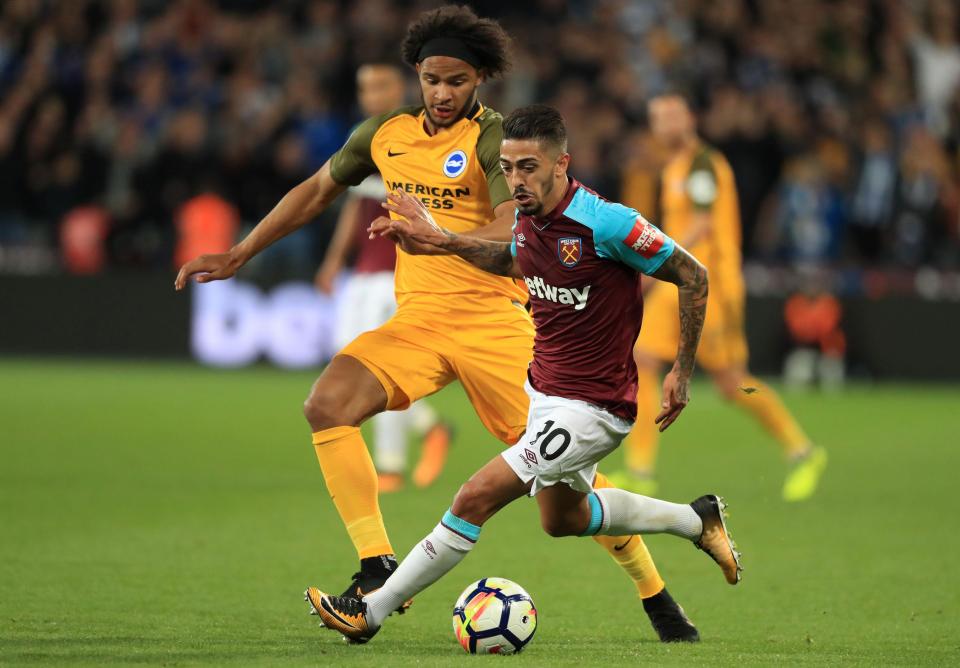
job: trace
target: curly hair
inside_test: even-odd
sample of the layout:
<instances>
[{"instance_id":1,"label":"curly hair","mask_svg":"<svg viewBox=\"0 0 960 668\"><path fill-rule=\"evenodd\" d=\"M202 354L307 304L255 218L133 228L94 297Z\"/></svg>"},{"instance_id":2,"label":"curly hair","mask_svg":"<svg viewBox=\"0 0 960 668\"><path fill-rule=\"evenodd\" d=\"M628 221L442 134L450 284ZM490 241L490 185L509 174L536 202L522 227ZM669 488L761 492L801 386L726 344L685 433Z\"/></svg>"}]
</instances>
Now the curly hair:
<instances>
[{"instance_id":1,"label":"curly hair","mask_svg":"<svg viewBox=\"0 0 960 668\"><path fill-rule=\"evenodd\" d=\"M450 5L422 13L409 27L401 46L402 59L411 66L415 66L419 61L419 54L424 44L435 38L443 37L460 39L475 55L481 72L492 79L498 77L508 70L511 64L510 57L510 37L496 21L486 18L479 18L470 7L462 5Z\"/></svg>"}]
</instances>

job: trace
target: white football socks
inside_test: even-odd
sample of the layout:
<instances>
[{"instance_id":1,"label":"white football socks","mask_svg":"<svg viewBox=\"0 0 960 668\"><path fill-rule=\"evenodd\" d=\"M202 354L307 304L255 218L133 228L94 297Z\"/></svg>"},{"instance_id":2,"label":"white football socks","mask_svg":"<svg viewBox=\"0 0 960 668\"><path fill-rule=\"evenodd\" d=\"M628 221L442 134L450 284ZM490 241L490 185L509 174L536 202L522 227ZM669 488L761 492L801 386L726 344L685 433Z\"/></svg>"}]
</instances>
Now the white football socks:
<instances>
[{"instance_id":1,"label":"white football socks","mask_svg":"<svg viewBox=\"0 0 960 668\"><path fill-rule=\"evenodd\" d=\"M379 627L387 617L406 601L432 584L458 564L473 547L479 535L480 527L458 518L448 511L441 522L410 552L381 588L363 598L367 606L367 623L372 627Z\"/></svg>"},{"instance_id":2,"label":"white football socks","mask_svg":"<svg viewBox=\"0 0 960 668\"><path fill-rule=\"evenodd\" d=\"M666 533L692 540L699 540L703 529L701 519L689 504L677 504L612 488L597 489L589 498L593 517L590 528L593 529L595 524L599 525L591 533L605 535L623 535L661 533Z\"/></svg>"},{"instance_id":3,"label":"white football socks","mask_svg":"<svg viewBox=\"0 0 960 668\"><path fill-rule=\"evenodd\" d=\"M415 402L404 412L409 418L409 426L418 434L422 436L426 434L439 420L437 413L425 400L420 400Z\"/></svg>"},{"instance_id":4,"label":"white football socks","mask_svg":"<svg viewBox=\"0 0 960 668\"><path fill-rule=\"evenodd\" d=\"M381 473L403 473L407 465L407 428L410 418L405 412L397 411L383 411L372 418L374 434L374 458L377 471Z\"/></svg>"},{"instance_id":5,"label":"white football socks","mask_svg":"<svg viewBox=\"0 0 960 668\"><path fill-rule=\"evenodd\" d=\"M374 434L374 459L377 471L383 473L401 473L406 470L407 464L408 436L411 431L422 437L438 422L436 411L424 401L420 399L404 411L383 411L372 418Z\"/></svg>"},{"instance_id":6,"label":"white football socks","mask_svg":"<svg viewBox=\"0 0 960 668\"><path fill-rule=\"evenodd\" d=\"M440 522L407 556L380 589L364 597L368 626L378 628L387 617L409 599L431 585L461 562L479 538L480 527L457 517L448 511ZM591 522L585 534L624 535L658 533L667 533L692 540L698 540L702 533L702 521L690 505L672 503L612 488L598 489L588 496L591 509Z\"/></svg>"}]
</instances>

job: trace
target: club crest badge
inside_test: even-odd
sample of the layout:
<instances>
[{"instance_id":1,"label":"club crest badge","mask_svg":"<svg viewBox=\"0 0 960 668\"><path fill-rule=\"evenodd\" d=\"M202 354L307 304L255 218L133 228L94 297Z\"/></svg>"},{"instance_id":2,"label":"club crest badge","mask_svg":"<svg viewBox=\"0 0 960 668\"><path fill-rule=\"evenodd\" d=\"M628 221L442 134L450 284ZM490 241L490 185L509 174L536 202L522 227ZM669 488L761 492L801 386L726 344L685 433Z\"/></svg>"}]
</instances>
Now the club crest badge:
<instances>
[{"instance_id":1,"label":"club crest badge","mask_svg":"<svg viewBox=\"0 0 960 668\"><path fill-rule=\"evenodd\" d=\"M582 237L568 237L558 239L558 256L561 263L567 267L575 267L579 262L582 255Z\"/></svg>"},{"instance_id":2,"label":"club crest badge","mask_svg":"<svg viewBox=\"0 0 960 668\"><path fill-rule=\"evenodd\" d=\"M443 174L449 178L455 178L459 176L465 171L467 164L467 156L465 152L459 149L450 153L445 159L443 165Z\"/></svg>"}]
</instances>

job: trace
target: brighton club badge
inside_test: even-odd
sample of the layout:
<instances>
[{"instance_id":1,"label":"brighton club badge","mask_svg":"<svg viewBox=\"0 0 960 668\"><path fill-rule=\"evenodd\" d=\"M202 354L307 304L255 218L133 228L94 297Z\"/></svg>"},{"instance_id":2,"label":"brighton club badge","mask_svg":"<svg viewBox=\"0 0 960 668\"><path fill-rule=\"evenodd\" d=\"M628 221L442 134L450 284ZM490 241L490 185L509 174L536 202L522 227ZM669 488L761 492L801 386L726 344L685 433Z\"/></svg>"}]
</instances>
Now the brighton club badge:
<instances>
[{"instance_id":1,"label":"brighton club badge","mask_svg":"<svg viewBox=\"0 0 960 668\"><path fill-rule=\"evenodd\" d=\"M558 239L558 256L561 263L567 267L575 267L579 262L582 255L582 237L568 237Z\"/></svg>"}]
</instances>

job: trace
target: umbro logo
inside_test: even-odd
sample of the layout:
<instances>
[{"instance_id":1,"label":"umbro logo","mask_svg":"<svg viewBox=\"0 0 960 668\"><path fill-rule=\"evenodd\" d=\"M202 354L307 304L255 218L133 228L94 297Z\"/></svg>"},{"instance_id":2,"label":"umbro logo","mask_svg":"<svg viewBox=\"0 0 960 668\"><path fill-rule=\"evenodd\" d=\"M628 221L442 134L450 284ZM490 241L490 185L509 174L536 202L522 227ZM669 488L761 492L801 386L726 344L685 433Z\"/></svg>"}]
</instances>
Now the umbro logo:
<instances>
[{"instance_id":1,"label":"umbro logo","mask_svg":"<svg viewBox=\"0 0 960 668\"><path fill-rule=\"evenodd\" d=\"M394 157L404 155L408 153L406 152L393 152L391 148L390 150L388 147L387 156L390 157Z\"/></svg>"},{"instance_id":2,"label":"umbro logo","mask_svg":"<svg viewBox=\"0 0 960 668\"><path fill-rule=\"evenodd\" d=\"M538 463L537 456L530 450L524 447L524 454L526 459L531 463L535 465Z\"/></svg>"},{"instance_id":3,"label":"umbro logo","mask_svg":"<svg viewBox=\"0 0 960 668\"><path fill-rule=\"evenodd\" d=\"M434 559L437 555L437 552L433 545L431 541L427 539L423 541L422 546L427 555L430 559Z\"/></svg>"}]
</instances>

